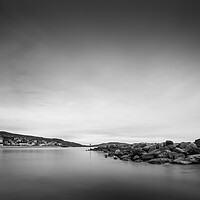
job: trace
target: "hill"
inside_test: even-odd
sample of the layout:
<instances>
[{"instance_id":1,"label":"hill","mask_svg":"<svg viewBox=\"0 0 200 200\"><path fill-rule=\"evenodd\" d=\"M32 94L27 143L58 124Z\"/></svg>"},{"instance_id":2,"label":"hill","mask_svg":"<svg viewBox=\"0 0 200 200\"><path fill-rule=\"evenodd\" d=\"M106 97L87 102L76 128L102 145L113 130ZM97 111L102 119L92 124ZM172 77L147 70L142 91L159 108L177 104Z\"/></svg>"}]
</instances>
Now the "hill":
<instances>
[{"instance_id":1,"label":"hill","mask_svg":"<svg viewBox=\"0 0 200 200\"><path fill-rule=\"evenodd\" d=\"M46 138L42 137L34 136L19 134L12 133L4 131L0 131L0 135L3 139L3 145L6 146L52 146L71 147L84 147L84 145L77 143L69 141L65 141L61 139L55 138Z\"/></svg>"}]
</instances>

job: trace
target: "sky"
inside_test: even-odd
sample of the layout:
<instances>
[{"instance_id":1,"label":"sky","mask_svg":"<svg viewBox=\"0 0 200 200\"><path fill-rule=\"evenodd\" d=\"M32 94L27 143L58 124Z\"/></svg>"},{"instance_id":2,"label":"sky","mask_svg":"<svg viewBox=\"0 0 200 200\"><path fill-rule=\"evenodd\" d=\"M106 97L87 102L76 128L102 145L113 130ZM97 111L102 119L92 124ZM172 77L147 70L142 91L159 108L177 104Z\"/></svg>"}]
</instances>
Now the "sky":
<instances>
[{"instance_id":1,"label":"sky","mask_svg":"<svg viewBox=\"0 0 200 200\"><path fill-rule=\"evenodd\" d=\"M90 1L38 0L0 0L0 130L9 131L15 133L48 137L55 137L84 144L90 143L95 144L103 142L115 141L132 143L137 142L159 142L168 139L175 141L193 141L200 137L200 22L199 1L170 0L166 1L144 0L94 0Z\"/></svg>"}]
</instances>

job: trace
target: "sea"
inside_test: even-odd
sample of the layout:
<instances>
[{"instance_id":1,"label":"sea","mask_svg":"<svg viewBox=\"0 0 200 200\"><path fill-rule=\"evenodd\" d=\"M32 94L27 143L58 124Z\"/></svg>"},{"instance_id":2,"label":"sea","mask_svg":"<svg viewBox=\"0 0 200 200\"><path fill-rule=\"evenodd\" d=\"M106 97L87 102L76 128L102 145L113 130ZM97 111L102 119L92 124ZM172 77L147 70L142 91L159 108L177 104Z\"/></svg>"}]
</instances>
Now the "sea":
<instances>
[{"instance_id":1,"label":"sea","mask_svg":"<svg viewBox=\"0 0 200 200\"><path fill-rule=\"evenodd\" d=\"M87 151L87 148L6 148L2 147L0 150L0 199L3 200L119 200L123 199L144 200L195 200L200 199L200 165L174 165L170 164L162 165L154 165L146 163L136 163L129 161L114 160L113 158L105 158L103 152Z\"/></svg>"}]
</instances>

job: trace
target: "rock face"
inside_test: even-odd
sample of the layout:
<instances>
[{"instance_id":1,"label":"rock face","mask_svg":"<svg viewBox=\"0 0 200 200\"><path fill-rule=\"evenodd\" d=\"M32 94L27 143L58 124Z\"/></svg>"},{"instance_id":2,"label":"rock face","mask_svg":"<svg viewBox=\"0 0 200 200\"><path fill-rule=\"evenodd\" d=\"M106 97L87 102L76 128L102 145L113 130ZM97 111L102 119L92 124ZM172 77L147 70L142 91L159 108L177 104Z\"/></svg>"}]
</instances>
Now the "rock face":
<instances>
[{"instance_id":1,"label":"rock face","mask_svg":"<svg viewBox=\"0 0 200 200\"><path fill-rule=\"evenodd\" d=\"M106 146L102 146L92 149L95 151L103 151L106 158L109 157L113 157L113 159L119 159L123 161L143 162L147 162L151 164L166 164L164 163L181 164L185 165L192 164L200 164L200 149L199 145L200 139L196 140L195 139L195 143L189 142L174 143L173 141L169 140L165 141L167 142L160 143L154 144L156 143L147 144L149 143L138 143L131 145L124 146L116 145L115 145L111 147L110 145Z\"/></svg>"}]
</instances>

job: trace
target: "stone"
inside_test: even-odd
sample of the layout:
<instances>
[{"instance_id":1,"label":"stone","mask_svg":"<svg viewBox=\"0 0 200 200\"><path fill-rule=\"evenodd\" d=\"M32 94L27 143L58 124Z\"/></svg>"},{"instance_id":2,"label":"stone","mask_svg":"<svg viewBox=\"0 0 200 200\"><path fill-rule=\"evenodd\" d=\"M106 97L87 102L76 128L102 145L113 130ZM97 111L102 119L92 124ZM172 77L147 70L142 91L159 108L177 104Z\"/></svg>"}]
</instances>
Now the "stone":
<instances>
[{"instance_id":1,"label":"stone","mask_svg":"<svg viewBox=\"0 0 200 200\"><path fill-rule=\"evenodd\" d=\"M130 159L133 161L139 160L137 159L141 158L137 155L133 157Z\"/></svg>"},{"instance_id":2,"label":"stone","mask_svg":"<svg viewBox=\"0 0 200 200\"><path fill-rule=\"evenodd\" d=\"M188 154L197 154L199 150L197 147L198 146L194 143L191 143L187 145L185 149Z\"/></svg>"},{"instance_id":3,"label":"stone","mask_svg":"<svg viewBox=\"0 0 200 200\"><path fill-rule=\"evenodd\" d=\"M167 158L154 158L156 159L152 159L148 161L149 163L154 164L159 164L170 163L173 161L171 159Z\"/></svg>"},{"instance_id":4,"label":"stone","mask_svg":"<svg viewBox=\"0 0 200 200\"><path fill-rule=\"evenodd\" d=\"M185 150L177 147L173 149L173 152L186 154L186 150Z\"/></svg>"},{"instance_id":5,"label":"stone","mask_svg":"<svg viewBox=\"0 0 200 200\"><path fill-rule=\"evenodd\" d=\"M161 154L161 151L159 149L155 149L157 150L154 150L148 153L149 154L155 155L153 156L156 157L160 154Z\"/></svg>"},{"instance_id":6,"label":"stone","mask_svg":"<svg viewBox=\"0 0 200 200\"><path fill-rule=\"evenodd\" d=\"M113 156L113 160L114 158L115 160L119 158L117 156Z\"/></svg>"},{"instance_id":7,"label":"stone","mask_svg":"<svg viewBox=\"0 0 200 200\"><path fill-rule=\"evenodd\" d=\"M143 150L141 149L143 148L135 148L133 149L132 150L132 156L138 155L139 156L143 155L141 154L147 153Z\"/></svg>"},{"instance_id":8,"label":"stone","mask_svg":"<svg viewBox=\"0 0 200 200\"><path fill-rule=\"evenodd\" d=\"M200 164L200 154L196 154L188 156L185 160L193 163L194 164Z\"/></svg>"},{"instance_id":9,"label":"stone","mask_svg":"<svg viewBox=\"0 0 200 200\"><path fill-rule=\"evenodd\" d=\"M200 148L200 139L196 139L195 142L195 144L198 145L196 146Z\"/></svg>"},{"instance_id":10,"label":"stone","mask_svg":"<svg viewBox=\"0 0 200 200\"><path fill-rule=\"evenodd\" d=\"M148 146L143 147L142 149L147 152L149 151L150 147L151 146L146 145Z\"/></svg>"},{"instance_id":11,"label":"stone","mask_svg":"<svg viewBox=\"0 0 200 200\"><path fill-rule=\"evenodd\" d=\"M178 164L189 165L187 164L192 164L192 162L185 160L185 158L180 157L172 161L172 163Z\"/></svg>"},{"instance_id":12,"label":"stone","mask_svg":"<svg viewBox=\"0 0 200 200\"><path fill-rule=\"evenodd\" d=\"M125 155L120 158L120 159L124 161L126 161L130 160L130 156L129 155Z\"/></svg>"},{"instance_id":13,"label":"stone","mask_svg":"<svg viewBox=\"0 0 200 200\"><path fill-rule=\"evenodd\" d=\"M115 155L117 155L121 154L121 152L118 148L116 151L115 149Z\"/></svg>"},{"instance_id":14,"label":"stone","mask_svg":"<svg viewBox=\"0 0 200 200\"><path fill-rule=\"evenodd\" d=\"M174 143L174 142L170 140L166 140L165 144L166 146L171 145L175 144Z\"/></svg>"},{"instance_id":15,"label":"stone","mask_svg":"<svg viewBox=\"0 0 200 200\"><path fill-rule=\"evenodd\" d=\"M159 151L160 150L162 152L170 151L168 147L164 146L166 147L160 147Z\"/></svg>"},{"instance_id":16,"label":"stone","mask_svg":"<svg viewBox=\"0 0 200 200\"><path fill-rule=\"evenodd\" d=\"M149 151L147 152L150 152L156 150L156 144L155 145L151 145L149 148Z\"/></svg>"},{"instance_id":17,"label":"stone","mask_svg":"<svg viewBox=\"0 0 200 200\"><path fill-rule=\"evenodd\" d=\"M140 156L141 159L145 161L145 160L149 160L154 158L156 157L152 154L148 153L146 154L142 154L144 155Z\"/></svg>"},{"instance_id":18,"label":"stone","mask_svg":"<svg viewBox=\"0 0 200 200\"><path fill-rule=\"evenodd\" d=\"M171 144L166 146L172 151L176 148L176 145L175 144Z\"/></svg>"},{"instance_id":19,"label":"stone","mask_svg":"<svg viewBox=\"0 0 200 200\"><path fill-rule=\"evenodd\" d=\"M186 148L186 146L191 142L180 142L182 143L178 144L178 147L182 149Z\"/></svg>"},{"instance_id":20,"label":"stone","mask_svg":"<svg viewBox=\"0 0 200 200\"><path fill-rule=\"evenodd\" d=\"M161 153L156 157L161 158L168 158L168 154L167 156L166 152L163 152Z\"/></svg>"}]
</instances>

